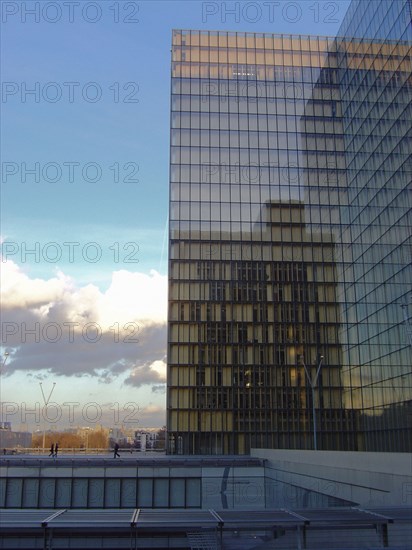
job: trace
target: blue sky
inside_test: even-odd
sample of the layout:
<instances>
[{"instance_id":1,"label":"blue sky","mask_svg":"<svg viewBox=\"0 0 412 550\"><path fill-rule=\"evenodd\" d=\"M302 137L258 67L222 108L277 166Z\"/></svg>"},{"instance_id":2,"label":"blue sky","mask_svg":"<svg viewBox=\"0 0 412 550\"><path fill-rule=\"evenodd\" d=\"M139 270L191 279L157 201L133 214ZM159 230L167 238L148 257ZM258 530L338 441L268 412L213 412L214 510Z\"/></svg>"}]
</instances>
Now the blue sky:
<instances>
[{"instance_id":1,"label":"blue sky","mask_svg":"<svg viewBox=\"0 0 412 550\"><path fill-rule=\"evenodd\" d=\"M17 324L17 334L2 339L3 349L11 353L2 374L2 400L21 404L42 399L38 381L55 386L59 401L75 396L83 403L91 399L110 404L115 391L117 401L139 403L141 425L161 425L164 421L164 375L167 256L167 238L171 29L176 28L305 34L336 35L349 2L345 1L255 2L197 2L183 1L119 2L73 2L70 8L62 2L2 2L2 96L1 139L2 173L1 238L5 281L2 298L5 305L2 321L11 333ZM21 323L62 323L79 315L101 327L104 335L114 323L140 323L142 341L133 349L116 345L111 338L95 343L83 338L73 342L41 337L39 342L23 341ZM17 428L26 424L17 413L9 418ZM24 168L38 170L39 177L28 173L24 182ZM24 14L24 8L38 10L36 15ZM24 92L34 88L38 96ZM83 367L73 369L73 360ZM25 254L25 250L37 250L34 254Z\"/></svg>"}]
</instances>

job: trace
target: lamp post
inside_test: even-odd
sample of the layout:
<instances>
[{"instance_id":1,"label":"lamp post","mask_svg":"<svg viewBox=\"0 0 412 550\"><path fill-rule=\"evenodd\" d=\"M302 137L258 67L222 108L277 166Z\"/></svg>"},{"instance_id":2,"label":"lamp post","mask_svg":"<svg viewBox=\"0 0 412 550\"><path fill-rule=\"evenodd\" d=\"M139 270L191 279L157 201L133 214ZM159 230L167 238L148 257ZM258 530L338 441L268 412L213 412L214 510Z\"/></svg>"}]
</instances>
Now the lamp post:
<instances>
[{"instance_id":1,"label":"lamp post","mask_svg":"<svg viewBox=\"0 0 412 550\"><path fill-rule=\"evenodd\" d=\"M41 390L46 409L50 400L52 394L56 383L53 383L53 386L51 391L46 401L42 387L42 383L41 382L39 383ZM43 454L45 450L45 437L46 427L46 423L44 415L44 411L43 414L43 442L42 440Z\"/></svg>"},{"instance_id":2,"label":"lamp post","mask_svg":"<svg viewBox=\"0 0 412 550\"><path fill-rule=\"evenodd\" d=\"M407 337L409 340L409 344L412 348L412 328L409 319L408 311L408 307L407 304L401 304L401 307L403 311L405 329Z\"/></svg>"},{"instance_id":3,"label":"lamp post","mask_svg":"<svg viewBox=\"0 0 412 550\"><path fill-rule=\"evenodd\" d=\"M3 360L0 364L0 372L2 372L4 367L6 366L7 359L9 358L9 352L5 351L3 355L4 359Z\"/></svg>"},{"instance_id":4,"label":"lamp post","mask_svg":"<svg viewBox=\"0 0 412 550\"><path fill-rule=\"evenodd\" d=\"M304 361L304 357L302 355L302 361L306 376L311 389L312 399L312 410L313 424L314 446L314 450L317 450L317 427L315 407L315 391L317 384L324 356L321 354L314 380L310 376Z\"/></svg>"},{"instance_id":5,"label":"lamp post","mask_svg":"<svg viewBox=\"0 0 412 550\"><path fill-rule=\"evenodd\" d=\"M7 360L9 356L9 352L5 351L7 352L4 352L4 359L0 366L1 366L0 373L0 375L2 371L6 364ZM3 405L1 402L1 423L3 423ZM7 414L6 417L7 419Z\"/></svg>"}]
</instances>

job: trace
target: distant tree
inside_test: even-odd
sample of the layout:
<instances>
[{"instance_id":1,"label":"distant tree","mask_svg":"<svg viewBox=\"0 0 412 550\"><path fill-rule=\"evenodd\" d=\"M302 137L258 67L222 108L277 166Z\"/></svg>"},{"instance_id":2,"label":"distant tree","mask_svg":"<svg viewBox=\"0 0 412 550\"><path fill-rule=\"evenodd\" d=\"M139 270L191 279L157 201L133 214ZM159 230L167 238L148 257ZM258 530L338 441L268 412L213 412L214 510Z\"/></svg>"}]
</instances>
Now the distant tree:
<instances>
[{"instance_id":1,"label":"distant tree","mask_svg":"<svg viewBox=\"0 0 412 550\"><path fill-rule=\"evenodd\" d=\"M87 448L107 449L109 446L109 442L107 432L103 430L97 430L95 431L90 431L86 440L84 435L68 432L58 432L46 433L45 440L45 448L49 449L52 444L58 443L60 448L85 448L87 442ZM32 442L32 448L43 448L43 433L37 433L33 435Z\"/></svg>"},{"instance_id":2,"label":"distant tree","mask_svg":"<svg viewBox=\"0 0 412 550\"><path fill-rule=\"evenodd\" d=\"M89 433L88 440L88 448L105 449L109 448L109 438L107 433L103 430L97 430Z\"/></svg>"},{"instance_id":3,"label":"distant tree","mask_svg":"<svg viewBox=\"0 0 412 550\"><path fill-rule=\"evenodd\" d=\"M67 432L64 432L60 434L57 440L59 441L59 447L62 448L77 448L81 447L82 443L82 439L80 435L75 434Z\"/></svg>"},{"instance_id":4,"label":"distant tree","mask_svg":"<svg viewBox=\"0 0 412 550\"><path fill-rule=\"evenodd\" d=\"M50 433L46 433L45 440L45 448L50 448L52 444L58 443L60 449L65 448L80 448L82 445L82 439L79 435L68 432L54 432ZM32 448L43 448L43 434L34 434L32 440Z\"/></svg>"}]
</instances>

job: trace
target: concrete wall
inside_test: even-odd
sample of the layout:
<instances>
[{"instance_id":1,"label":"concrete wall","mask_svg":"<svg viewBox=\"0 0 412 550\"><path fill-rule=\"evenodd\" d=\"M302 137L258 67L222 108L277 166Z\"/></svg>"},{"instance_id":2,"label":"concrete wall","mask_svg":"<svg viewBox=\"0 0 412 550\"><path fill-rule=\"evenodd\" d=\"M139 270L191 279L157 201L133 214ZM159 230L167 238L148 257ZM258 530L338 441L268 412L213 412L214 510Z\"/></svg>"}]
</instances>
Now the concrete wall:
<instances>
[{"instance_id":1,"label":"concrete wall","mask_svg":"<svg viewBox=\"0 0 412 550\"><path fill-rule=\"evenodd\" d=\"M252 449L251 456L266 459L265 478L266 507L318 507L340 505L358 505L368 507L387 505L412 505L412 455L407 453L385 453L317 451L280 450Z\"/></svg>"},{"instance_id":2,"label":"concrete wall","mask_svg":"<svg viewBox=\"0 0 412 550\"><path fill-rule=\"evenodd\" d=\"M252 450L257 459L249 465L250 459L224 459L202 460L192 457L183 458L181 462L170 459L146 461L134 458L118 460L96 458L72 460L62 458L56 461L34 458L0 457L0 507L55 508L132 508L136 507L225 509L246 510L268 508L328 507L341 505L372 507L382 505L412 505L412 456L404 453L379 453L271 450Z\"/></svg>"},{"instance_id":3,"label":"concrete wall","mask_svg":"<svg viewBox=\"0 0 412 550\"><path fill-rule=\"evenodd\" d=\"M154 461L158 466L150 466L139 460L112 461L96 458L85 460L73 461L65 459L34 459L26 461L16 458L0 460L0 507L11 508L27 507L32 508L167 508L239 509L265 508L265 495L264 464L249 466L237 458L221 467L217 459L215 465L206 466L193 458L187 459L185 467L174 465L175 461L158 460Z\"/></svg>"},{"instance_id":4,"label":"concrete wall","mask_svg":"<svg viewBox=\"0 0 412 550\"><path fill-rule=\"evenodd\" d=\"M245 509L263 509L265 506L265 483L264 474L265 470L263 466L257 467L246 467L206 468L202 468L202 508L207 510L211 508L215 510L234 509L238 510Z\"/></svg>"}]
</instances>

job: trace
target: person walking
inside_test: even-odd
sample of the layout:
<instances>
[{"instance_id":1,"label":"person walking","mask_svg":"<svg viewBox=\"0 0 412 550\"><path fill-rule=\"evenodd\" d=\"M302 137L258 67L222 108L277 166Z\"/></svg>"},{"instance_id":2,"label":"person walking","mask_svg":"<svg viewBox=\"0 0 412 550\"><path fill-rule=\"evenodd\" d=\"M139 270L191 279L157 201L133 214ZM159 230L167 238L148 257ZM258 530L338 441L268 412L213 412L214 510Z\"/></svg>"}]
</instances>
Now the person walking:
<instances>
[{"instance_id":1,"label":"person walking","mask_svg":"<svg viewBox=\"0 0 412 550\"><path fill-rule=\"evenodd\" d=\"M54 454L54 458L57 458L59 446L58 447L58 443L56 443L55 446Z\"/></svg>"},{"instance_id":2,"label":"person walking","mask_svg":"<svg viewBox=\"0 0 412 550\"><path fill-rule=\"evenodd\" d=\"M50 457L54 457L54 444L51 444L50 452L49 457L52 456Z\"/></svg>"},{"instance_id":3,"label":"person walking","mask_svg":"<svg viewBox=\"0 0 412 550\"><path fill-rule=\"evenodd\" d=\"M120 454L118 452L119 448L119 444L117 443L115 443L114 450L114 454L113 458L120 457Z\"/></svg>"}]
</instances>

